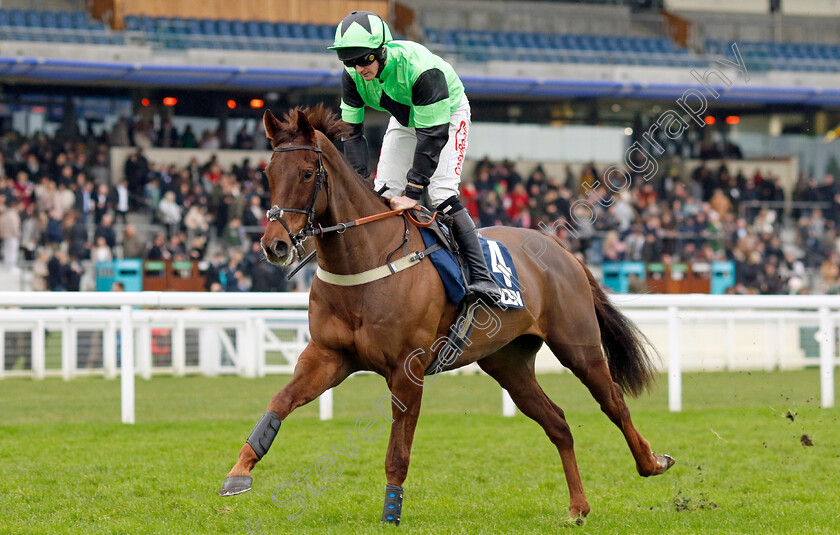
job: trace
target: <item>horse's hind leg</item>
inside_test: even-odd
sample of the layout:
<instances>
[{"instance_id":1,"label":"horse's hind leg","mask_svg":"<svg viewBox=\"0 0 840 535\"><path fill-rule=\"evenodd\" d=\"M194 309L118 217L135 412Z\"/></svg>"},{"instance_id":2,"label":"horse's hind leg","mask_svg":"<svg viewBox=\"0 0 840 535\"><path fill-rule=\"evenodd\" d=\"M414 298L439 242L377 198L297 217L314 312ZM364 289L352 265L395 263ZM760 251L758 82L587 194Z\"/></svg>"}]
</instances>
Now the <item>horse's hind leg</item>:
<instances>
[{"instance_id":1,"label":"horse's hind leg","mask_svg":"<svg viewBox=\"0 0 840 535\"><path fill-rule=\"evenodd\" d=\"M234 495L250 490L252 480L251 471L259 460L267 453L279 429L281 423L294 409L315 399L328 389L342 382L352 371L340 354L318 348L310 343L302 353L295 368L292 380L274 395L264 414L239 452L239 459L230 471L220 492L222 496Z\"/></svg>"},{"instance_id":2,"label":"horse's hind leg","mask_svg":"<svg viewBox=\"0 0 840 535\"><path fill-rule=\"evenodd\" d=\"M613 381L600 346L590 346L563 344L549 341L548 345L557 358L580 379L600 405L601 409L622 432L636 462L638 473L645 477L664 473L673 463L673 459L665 455L657 455L652 452L649 444L635 428L632 422L630 412L624 400L621 387Z\"/></svg>"},{"instance_id":3,"label":"horse's hind leg","mask_svg":"<svg viewBox=\"0 0 840 535\"><path fill-rule=\"evenodd\" d=\"M537 383L532 366L534 350L529 356L525 356L521 350L514 357L510 354L517 349L508 346L504 350L478 361L479 366L507 390L521 412L541 425L549 438L558 449L570 495L569 515L571 520L577 523L582 523L582 519L589 513L590 508L586 499L573 447L573 440L570 428L558 407L552 403Z\"/></svg>"}]
</instances>

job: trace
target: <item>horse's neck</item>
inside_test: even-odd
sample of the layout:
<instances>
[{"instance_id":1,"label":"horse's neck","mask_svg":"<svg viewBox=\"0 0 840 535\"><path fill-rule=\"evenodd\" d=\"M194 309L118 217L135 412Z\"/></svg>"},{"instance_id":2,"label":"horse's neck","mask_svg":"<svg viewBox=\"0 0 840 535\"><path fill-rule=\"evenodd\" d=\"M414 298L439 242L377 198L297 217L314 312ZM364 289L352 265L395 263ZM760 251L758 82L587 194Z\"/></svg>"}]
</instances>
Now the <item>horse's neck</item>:
<instances>
[{"instance_id":1,"label":"horse's neck","mask_svg":"<svg viewBox=\"0 0 840 535\"><path fill-rule=\"evenodd\" d=\"M349 274L356 273L382 265L385 256L397 247L404 238L404 224L401 217L389 217L382 220L351 228L341 234L333 232L316 239L319 266L326 271L339 274ZM328 208L318 219L318 223L324 227L347 222L387 211L389 209L371 190L355 177L333 144L325 140L321 142L325 166L329 169L328 188Z\"/></svg>"}]
</instances>

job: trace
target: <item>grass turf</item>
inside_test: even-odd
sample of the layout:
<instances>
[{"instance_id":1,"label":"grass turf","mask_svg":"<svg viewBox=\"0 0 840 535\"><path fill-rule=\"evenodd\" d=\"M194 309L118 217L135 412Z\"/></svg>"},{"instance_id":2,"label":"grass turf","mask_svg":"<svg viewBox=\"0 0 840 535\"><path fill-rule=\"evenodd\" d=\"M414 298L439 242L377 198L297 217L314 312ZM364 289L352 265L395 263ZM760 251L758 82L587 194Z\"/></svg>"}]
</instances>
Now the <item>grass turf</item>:
<instances>
[{"instance_id":1,"label":"grass turf","mask_svg":"<svg viewBox=\"0 0 840 535\"><path fill-rule=\"evenodd\" d=\"M634 422L656 451L673 455L678 463L663 477L639 478L624 440L579 382L569 374L540 376L545 391L564 409L575 437L577 458L592 511L583 528L565 524L569 498L557 452L537 425L521 415L502 418L500 388L487 376L446 376L426 388L406 489L401 533L839 533L840 499L835 484L840 468L840 429L837 409L820 410L818 371L685 374L683 413L668 413L664 376L656 393L629 402ZM0 533L75 534L100 533L247 534L249 522L253 533L394 533L394 527L379 525L385 481L383 468L388 432L368 443L355 435L354 424L387 391L379 376L354 376L335 390L335 420L319 422L316 403L297 410L283 425L271 451L256 468L253 491L224 499L216 494L241 445L275 391L289 379L277 376L258 379L185 377L158 377L137 383L137 425L120 425L119 382L86 377L71 381L4 379L0 388ZM339 458L343 473L314 493L281 485L308 470L308 481L318 487L314 471L318 458L330 452ZM275 506L299 490L307 497L307 506L297 520L287 520L301 502L282 507ZM350 448L346 432L354 437L356 460L335 452L330 446ZM808 435L814 446L802 446L801 436Z\"/></svg>"}]
</instances>

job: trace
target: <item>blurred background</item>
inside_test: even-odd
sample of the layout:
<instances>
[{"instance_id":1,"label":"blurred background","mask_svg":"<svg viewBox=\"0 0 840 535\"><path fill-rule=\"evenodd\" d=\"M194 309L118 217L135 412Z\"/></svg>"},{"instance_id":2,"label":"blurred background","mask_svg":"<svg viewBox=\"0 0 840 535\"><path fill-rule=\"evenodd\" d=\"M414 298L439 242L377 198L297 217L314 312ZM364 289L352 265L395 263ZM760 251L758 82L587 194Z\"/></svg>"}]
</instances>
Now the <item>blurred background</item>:
<instances>
[{"instance_id":1,"label":"blurred background","mask_svg":"<svg viewBox=\"0 0 840 535\"><path fill-rule=\"evenodd\" d=\"M302 291L309 288L311 268L287 282L281 270L264 262L258 244L269 203L263 168L270 155L260 119L267 108L277 113L321 102L338 109L341 65L329 49L336 25L349 10L364 9L381 14L399 37L419 41L451 63L463 80L472 105L473 125L462 187L465 204L480 226L513 225L556 231L614 293L837 293L840 289L839 251L840 193L835 178L840 170L840 6L832 0L738 0L475 1L209 0L1 0L0 7L0 236L4 242L0 290L112 290L123 290ZM388 117L368 111L365 128L375 156Z\"/></svg>"}]
</instances>

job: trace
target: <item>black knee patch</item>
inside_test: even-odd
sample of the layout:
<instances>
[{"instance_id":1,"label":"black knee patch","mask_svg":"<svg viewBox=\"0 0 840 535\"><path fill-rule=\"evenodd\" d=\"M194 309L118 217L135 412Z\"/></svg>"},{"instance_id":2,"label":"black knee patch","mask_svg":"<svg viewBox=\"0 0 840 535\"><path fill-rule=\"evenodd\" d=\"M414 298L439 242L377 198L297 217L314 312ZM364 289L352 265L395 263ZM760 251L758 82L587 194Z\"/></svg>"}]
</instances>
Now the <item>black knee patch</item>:
<instances>
[{"instance_id":1,"label":"black knee patch","mask_svg":"<svg viewBox=\"0 0 840 535\"><path fill-rule=\"evenodd\" d=\"M273 442L278 432L281 425L281 420L277 414L271 411L267 411L261 418L253 429L246 442L251 445L259 460L267 453Z\"/></svg>"},{"instance_id":2,"label":"black knee patch","mask_svg":"<svg viewBox=\"0 0 840 535\"><path fill-rule=\"evenodd\" d=\"M464 207L456 196L452 196L447 199L440 204L437 208L438 211L442 212L447 215L452 215L464 209Z\"/></svg>"},{"instance_id":3,"label":"black knee patch","mask_svg":"<svg viewBox=\"0 0 840 535\"><path fill-rule=\"evenodd\" d=\"M386 489L385 501L383 513L381 521L385 523L392 523L399 526L403 499L403 488L397 485L387 484Z\"/></svg>"}]
</instances>

